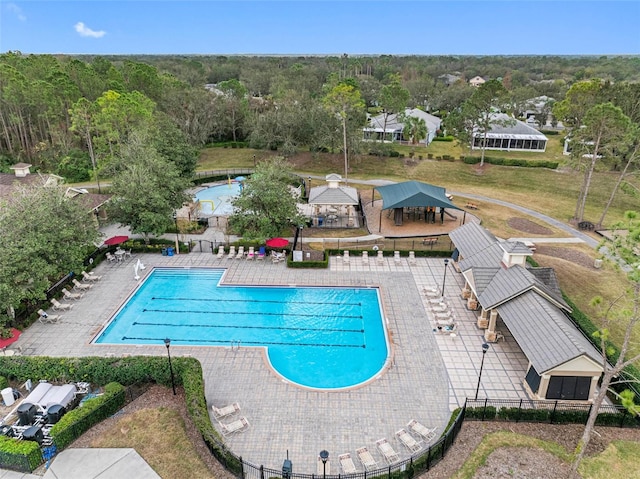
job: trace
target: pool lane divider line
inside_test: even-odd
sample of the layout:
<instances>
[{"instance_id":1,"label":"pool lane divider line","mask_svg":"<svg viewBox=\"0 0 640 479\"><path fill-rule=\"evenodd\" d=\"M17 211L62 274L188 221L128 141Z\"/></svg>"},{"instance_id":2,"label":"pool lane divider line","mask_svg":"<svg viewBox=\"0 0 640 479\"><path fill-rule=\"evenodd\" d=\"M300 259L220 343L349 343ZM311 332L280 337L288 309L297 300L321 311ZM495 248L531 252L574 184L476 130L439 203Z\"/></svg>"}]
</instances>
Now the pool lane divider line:
<instances>
[{"instance_id":1,"label":"pool lane divider line","mask_svg":"<svg viewBox=\"0 0 640 479\"><path fill-rule=\"evenodd\" d=\"M209 311L187 310L150 309L143 309L142 312L177 313L206 314L240 315L252 315L257 313L248 311ZM311 317L334 318L357 319L363 319L363 315L344 315L334 316L323 314L292 313L291 313L271 312L261 312L260 315L267 316L272 316L285 317L289 316L298 317Z\"/></svg>"},{"instance_id":2,"label":"pool lane divider line","mask_svg":"<svg viewBox=\"0 0 640 479\"><path fill-rule=\"evenodd\" d=\"M324 347L361 348L366 349L366 344L339 344L317 343L281 342L253 341L242 341L242 346L250 345L261 346L293 346L316 347ZM192 339L178 339L172 338L172 343L211 343L228 345L231 340L214 340ZM129 337L123 336L122 341L132 340L151 341L161 342L165 339L146 337Z\"/></svg>"},{"instance_id":3,"label":"pool lane divider line","mask_svg":"<svg viewBox=\"0 0 640 479\"><path fill-rule=\"evenodd\" d=\"M336 303L316 301L317 302L304 301L270 300L246 299L238 299L216 298L174 298L152 297L151 300L182 301L221 302L264 303L287 304L315 304L329 306L334 305L345 306L343 305L354 306L362 306L361 302L348 303L340 302L334 302Z\"/></svg>"},{"instance_id":4,"label":"pool lane divider line","mask_svg":"<svg viewBox=\"0 0 640 479\"><path fill-rule=\"evenodd\" d=\"M246 329L275 330L284 330L307 331L336 332L359 333L364 333L365 329L351 329L329 328L316 328L294 327L286 327L254 326L232 325L211 325L213 324L199 325L189 324L187 325L171 323L138 322L137 322L138 321L132 323L132 325L157 326L170 326L190 328L223 328Z\"/></svg>"}]
</instances>

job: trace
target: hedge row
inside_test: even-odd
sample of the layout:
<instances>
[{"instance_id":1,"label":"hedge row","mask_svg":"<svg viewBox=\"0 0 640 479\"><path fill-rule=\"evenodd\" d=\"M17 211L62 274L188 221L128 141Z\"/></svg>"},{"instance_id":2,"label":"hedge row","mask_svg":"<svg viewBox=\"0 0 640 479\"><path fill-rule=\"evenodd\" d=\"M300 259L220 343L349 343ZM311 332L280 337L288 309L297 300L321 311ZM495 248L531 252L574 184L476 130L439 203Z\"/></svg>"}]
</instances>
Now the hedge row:
<instances>
[{"instance_id":1,"label":"hedge row","mask_svg":"<svg viewBox=\"0 0 640 479\"><path fill-rule=\"evenodd\" d=\"M41 451L37 442L33 441L21 441L5 436L0 436L0 466L4 469L9 469L22 472L30 472L36 469L43 461Z\"/></svg>"},{"instance_id":2,"label":"hedge row","mask_svg":"<svg viewBox=\"0 0 640 479\"><path fill-rule=\"evenodd\" d=\"M87 400L80 406L68 412L52 427L50 432L53 442L59 450L63 449L96 424L111 416L124 406L125 400L125 388L116 382L105 385L103 394Z\"/></svg>"},{"instance_id":3,"label":"hedge row","mask_svg":"<svg viewBox=\"0 0 640 479\"><path fill-rule=\"evenodd\" d=\"M207 147L218 148L248 148L249 145L248 142L238 141L229 141L225 142L220 142L209 144L208 143Z\"/></svg>"},{"instance_id":4,"label":"hedge row","mask_svg":"<svg viewBox=\"0 0 640 479\"><path fill-rule=\"evenodd\" d=\"M511 159L485 156L484 161L490 164L504 166L515 166L533 168L542 168L557 169L559 162L554 161L542 160ZM481 157L473 156L465 156L463 159L464 163L469 164L476 164L481 161Z\"/></svg>"},{"instance_id":5,"label":"hedge row","mask_svg":"<svg viewBox=\"0 0 640 479\"><path fill-rule=\"evenodd\" d=\"M448 136L438 136L434 137L432 141L439 141L450 142L454 141L454 137L450 135L446 135Z\"/></svg>"}]
</instances>

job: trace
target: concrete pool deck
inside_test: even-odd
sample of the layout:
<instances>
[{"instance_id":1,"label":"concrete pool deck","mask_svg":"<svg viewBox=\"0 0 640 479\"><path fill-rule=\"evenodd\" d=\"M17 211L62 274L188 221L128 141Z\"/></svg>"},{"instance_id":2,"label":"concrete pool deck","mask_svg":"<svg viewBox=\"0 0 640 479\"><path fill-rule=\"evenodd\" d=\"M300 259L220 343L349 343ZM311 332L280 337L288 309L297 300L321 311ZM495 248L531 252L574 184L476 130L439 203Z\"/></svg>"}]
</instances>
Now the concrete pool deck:
<instances>
[{"instance_id":1,"label":"concrete pool deck","mask_svg":"<svg viewBox=\"0 0 640 479\"><path fill-rule=\"evenodd\" d=\"M367 446L382 468L385 463L374 442L386 437L403 458L409 455L393 434L413 419L441 431L449 419L450 411L475 394L481 357L482 331L475 327L475 313L467 311L459 294L463 282L450 266L447 272L445 293L456 311L458 329L455 337L433 333L433 320L421 288L441 283L445 271L442 259L417 258L414 266L404 258L397 264L389 257L381 265L373 258L365 265L358 256L346 264L332 256L328 270L290 269L283 263L220 259L205 252L170 257L159 255L138 255L120 264L100 264L95 272L104 276L57 324L35 323L22 334L20 342L25 355L80 356L167 355L165 346L130 346L92 345L91 341L135 288L134 265L139 257L147 267L146 274L155 266L227 268L225 284L274 285L379 286L393 350L391 366L371 383L347 391L325 392L299 388L285 382L266 366L262 349L247 348L171 346L172 357L190 355L202 362L207 403L219 406L239 402L250 429L226 439L230 449L246 461L279 470L288 452L296 472L315 472L318 450L329 449L333 462L331 474L340 473L337 455L350 452L354 458L356 448ZM514 340L506 334L506 340L491 346L485 360L479 397L515 399L527 397L521 384L527 362Z\"/></svg>"}]
</instances>

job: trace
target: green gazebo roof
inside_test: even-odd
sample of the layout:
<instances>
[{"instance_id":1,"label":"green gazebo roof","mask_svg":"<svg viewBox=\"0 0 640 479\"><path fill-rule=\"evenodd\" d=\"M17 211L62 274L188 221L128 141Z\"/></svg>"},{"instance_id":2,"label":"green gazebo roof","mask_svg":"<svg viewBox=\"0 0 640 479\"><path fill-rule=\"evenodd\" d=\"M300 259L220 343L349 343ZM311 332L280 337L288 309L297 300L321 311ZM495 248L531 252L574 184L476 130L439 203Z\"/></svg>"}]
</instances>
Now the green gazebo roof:
<instances>
[{"instance_id":1,"label":"green gazebo roof","mask_svg":"<svg viewBox=\"0 0 640 479\"><path fill-rule=\"evenodd\" d=\"M382 195L383 201L383 210L396 208L413 207L440 207L461 210L448 199L444 188L416 181L405 182L376 187L375 189Z\"/></svg>"}]
</instances>

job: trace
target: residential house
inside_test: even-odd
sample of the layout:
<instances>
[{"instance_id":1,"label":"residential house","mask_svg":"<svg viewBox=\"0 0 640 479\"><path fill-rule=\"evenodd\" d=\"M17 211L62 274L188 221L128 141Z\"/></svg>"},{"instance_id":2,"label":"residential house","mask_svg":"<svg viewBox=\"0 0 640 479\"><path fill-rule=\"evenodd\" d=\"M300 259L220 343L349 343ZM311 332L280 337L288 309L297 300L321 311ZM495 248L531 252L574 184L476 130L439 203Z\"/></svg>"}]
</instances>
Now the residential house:
<instances>
[{"instance_id":1,"label":"residential house","mask_svg":"<svg viewBox=\"0 0 640 479\"><path fill-rule=\"evenodd\" d=\"M485 149L489 150L510 151L522 151L545 152L548 140L547 137L535 128L504 113L492 113L492 124L490 130L486 136L486 145ZM478 129L473 134L471 149L482 149L482 145L485 138L483 132Z\"/></svg>"},{"instance_id":2,"label":"residential house","mask_svg":"<svg viewBox=\"0 0 640 479\"><path fill-rule=\"evenodd\" d=\"M402 119L402 115L395 114L391 114L387 116L385 125L385 115L382 114L369 119L369 126L363 129L364 140L379 141L382 139L386 142L398 142L403 140L403 136L404 124ZM442 120L435 116L416 108L412 109L406 108L404 114L405 117L409 116L424 119L427 129L427 137L419 143L426 147L433 140L441 126Z\"/></svg>"},{"instance_id":3,"label":"residential house","mask_svg":"<svg viewBox=\"0 0 640 479\"><path fill-rule=\"evenodd\" d=\"M486 81L483 77L479 76L475 76L469 80L469 84L474 87L478 87L486 82Z\"/></svg>"}]
</instances>

